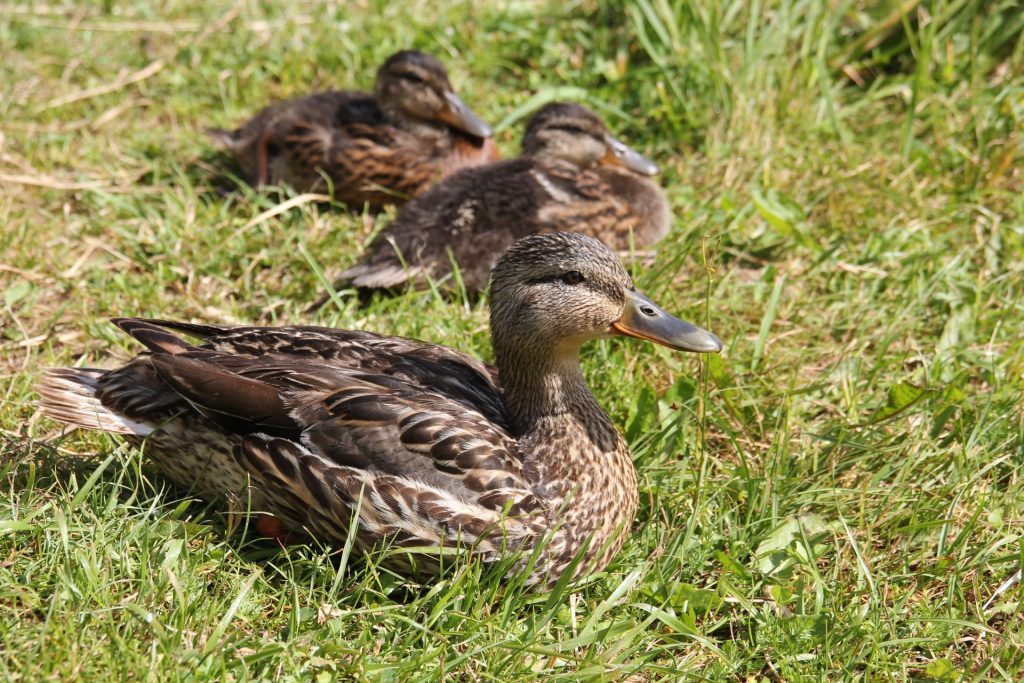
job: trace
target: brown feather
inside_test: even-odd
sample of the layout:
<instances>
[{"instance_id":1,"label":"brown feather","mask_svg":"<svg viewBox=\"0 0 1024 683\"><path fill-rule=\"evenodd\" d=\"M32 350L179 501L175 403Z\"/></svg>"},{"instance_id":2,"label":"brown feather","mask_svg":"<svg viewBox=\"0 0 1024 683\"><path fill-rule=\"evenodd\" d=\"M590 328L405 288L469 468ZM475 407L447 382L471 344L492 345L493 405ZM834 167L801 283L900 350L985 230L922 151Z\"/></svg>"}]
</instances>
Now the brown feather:
<instances>
[{"instance_id":1,"label":"brown feather","mask_svg":"<svg viewBox=\"0 0 1024 683\"><path fill-rule=\"evenodd\" d=\"M270 386L223 370L208 362L179 355L154 355L150 361L161 377L175 392L206 415L214 417L225 416L236 418L260 427L269 427L281 429L297 429L298 425L287 413L277 390Z\"/></svg>"},{"instance_id":2,"label":"brown feather","mask_svg":"<svg viewBox=\"0 0 1024 683\"><path fill-rule=\"evenodd\" d=\"M165 331L150 321L136 318L114 318L111 322L155 353L161 353L175 355L184 354L195 349L191 346L176 336Z\"/></svg>"}]
</instances>

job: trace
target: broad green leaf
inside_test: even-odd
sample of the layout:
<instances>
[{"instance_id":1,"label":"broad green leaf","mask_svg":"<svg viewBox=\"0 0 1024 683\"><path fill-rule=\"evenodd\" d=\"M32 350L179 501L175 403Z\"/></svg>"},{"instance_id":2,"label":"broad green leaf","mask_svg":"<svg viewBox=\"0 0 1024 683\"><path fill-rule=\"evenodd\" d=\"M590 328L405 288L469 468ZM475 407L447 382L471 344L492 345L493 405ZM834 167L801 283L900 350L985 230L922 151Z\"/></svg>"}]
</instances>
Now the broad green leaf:
<instances>
[{"instance_id":1,"label":"broad green leaf","mask_svg":"<svg viewBox=\"0 0 1024 683\"><path fill-rule=\"evenodd\" d=\"M830 531L830 525L816 513L808 513L797 517L790 517L773 529L760 543L755 554L758 569L765 574L773 574L783 567L790 556L788 549L801 535L811 538Z\"/></svg>"},{"instance_id":2,"label":"broad green leaf","mask_svg":"<svg viewBox=\"0 0 1024 683\"><path fill-rule=\"evenodd\" d=\"M873 422L883 421L900 413L912 406L925 397L930 392L907 382L899 382L889 388L885 405L875 413L872 418Z\"/></svg>"}]
</instances>

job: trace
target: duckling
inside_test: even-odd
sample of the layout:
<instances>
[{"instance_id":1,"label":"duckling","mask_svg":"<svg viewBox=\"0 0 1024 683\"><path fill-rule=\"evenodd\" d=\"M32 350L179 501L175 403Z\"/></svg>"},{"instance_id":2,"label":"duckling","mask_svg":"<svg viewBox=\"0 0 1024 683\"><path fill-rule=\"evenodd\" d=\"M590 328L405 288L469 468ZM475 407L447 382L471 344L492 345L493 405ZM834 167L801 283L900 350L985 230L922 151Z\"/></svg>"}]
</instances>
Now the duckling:
<instances>
[{"instance_id":1,"label":"duckling","mask_svg":"<svg viewBox=\"0 0 1024 683\"><path fill-rule=\"evenodd\" d=\"M612 136L601 119L584 106L568 103L551 103L539 110L528 122L522 142L522 157L462 171L403 207L392 222L371 243L358 263L341 274L338 284L366 288L392 288L410 281L421 283L428 278L439 280L451 273L453 260L458 264L464 286L470 292L483 290L494 262L519 238L532 233L575 230L597 237L618 252L654 244L666 235L670 226L670 209L662 189L649 178L658 173L658 166Z\"/></svg>"},{"instance_id":2,"label":"duckling","mask_svg":"<svg viewBox=\"0 0 1024 683\"><path fill-rule=\"evenodd\" d=\"M491 564L515 553L514 572L529 566L521 553L539 553L525 582L541 586L556 580L581 555L572 576L602 570L625 542L637 508L636 473L626 444L589 390L579 364L579 348L588 340L622 334L690 352L717 352L723 347L716 335L671 316L638 291L614 254L599 241L579 233L552 233L524 237L497 262L491 281L491 326L496 368L447 347L409 339L318 327L232 327L128 318L113 321L148 350L115 370L72 368L50 370L39 388L43 412L70 425L122 434L139 444L171 480L213 499L238 498L271 515L289 532L308 533L329 544L344 545L351 532L360 551L389 546L388 565L397 571L428 576L439 570L438 558L425 550L458 547ZM178 334L204 340L194 346Z\"/></svg>"},{"instance_id":3,"label":"duckling","mask_svg":"<svg viewBox=\"0 0 1024 683\"><path fill-rule=\"evenodd\" d=\"M335 197L351 205L376 207L399 203L422 192L442 178L464 168L498 159L491 128L467 107L453 90L444 67L434 56L409 49L392 55L379 69L374 94L341 90L322 92L267 107L234 132L211 128L210 134L234 155L253 185L288 183L298 191L333 190Z\"/></svg>"}]
</instances>

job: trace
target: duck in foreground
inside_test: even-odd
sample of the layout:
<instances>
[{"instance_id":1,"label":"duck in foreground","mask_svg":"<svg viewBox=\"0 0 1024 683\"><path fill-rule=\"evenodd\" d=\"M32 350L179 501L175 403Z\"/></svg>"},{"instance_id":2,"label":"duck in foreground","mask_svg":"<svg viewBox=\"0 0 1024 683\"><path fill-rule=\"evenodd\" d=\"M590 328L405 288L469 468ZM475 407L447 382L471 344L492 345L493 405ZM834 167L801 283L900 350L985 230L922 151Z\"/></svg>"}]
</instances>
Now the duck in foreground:
<instances>
[{"instance_id":1,"label":"duck in foreground","mask_svg":"<svg viewBox=\"0 0 1024 683\"><path fill-rule=\"evenodd\" d=\"M380 67L374 93L327 91L269 106L235 131L212 129L208 132L236 158L252 185L287 183L300 191L333 189L336 198L352 205L377 207L401 202L420 193L456 170L498 159L491 128L472 112L453 91L444 66L432 56L416 51L401 51L393 55Z\"/></svg>"},{"instance_id":2,"label":"duck in foreground","mask_svg":"<svg viewBox=\"0 0 1024 683\"><path fill-rule=\"evenodd\" d=\"M329 544L344 545L353 519L356 548L391 547L385 562L397 571L420 575L437 572L440 548L461 548L490 563L515 553L536 551L535 565L517 554L517 572L529 567L528 584L547 585L573 565L573 577L603 569L626 540L637 506L636 475L627 446L588 388L579 364L578 351L586 340L617 335L636 337L683 351L718 352L722 344L715 335L671 316L638 292L614 254L596 240L575 232L525 237L500 259L491 280L491 328L497 368L450 348L403 338L315 327L230 327L123 318L113 322L148 348L124 366L110 371L79 368L51 369L39 389L43 412L70 425L123 434L140 444L169 478L210 498L249 500L251 510L271 513L287 531L312 535ZM183 340L178 333L204 340L195 346Z\"/></svg>"},{"instance_id":3,"label":"duck in foreground","mask_svg":"<svg viewBox=\"0 0 1024 683\"><path fill-rule=\"evenodd\" d=\"M654 244L668 233L671 213L663 191L650 177L658 172L658 166L612 136L602 120L585 106L568 103L552 103L539 110L528 122L522 142L522 157L462 171L405 206L368 248L361 261L340 275L339 284L365 288L392 288L411 280L422 285L428 277L438 281L451 273L453 260L459 265L462 281L468 292L482 291L494 262L519 238L536 232L577 231L599 238L614 250L625 251Z\"/></svg>"}]
</instances>

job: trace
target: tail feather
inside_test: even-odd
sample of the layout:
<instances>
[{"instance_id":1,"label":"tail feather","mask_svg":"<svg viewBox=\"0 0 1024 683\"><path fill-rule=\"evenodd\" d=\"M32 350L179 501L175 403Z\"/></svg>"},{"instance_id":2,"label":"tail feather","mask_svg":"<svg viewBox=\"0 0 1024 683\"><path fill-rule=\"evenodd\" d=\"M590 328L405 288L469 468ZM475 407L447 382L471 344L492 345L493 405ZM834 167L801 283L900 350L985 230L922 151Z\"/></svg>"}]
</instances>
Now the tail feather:
<instances>
[{"instance_id":1,"label":"tail feather","mask_svg":"<svg viewBox=\"0 0 1024 683\"><path fill-rule=\"evenodd\" d=\"M237 132L215 127L208 127L204 131L217 145L226 150L232 151L236 148L238 141Z\"/></svg>"},{"instance_id":2,"label":"tail feather","mask_svg":"<svg viewBox=\"0 0 1024 683\"><path fill-rule=\"evenodd\" d=\"M45 415L55 420L77 427L114 433L147 436L154 430L154 426L136 421L114 412L102 404L97 395L99 388L99 380L108 371L88 368L57 368L46 370L43 380L36 388L40 396L38 405Z\"/></svg>"},{"instance_id":3,"label":"tail feather","mask_svg":"<svg viewBox=\"0 0 1024 683\"><path fill-rule=\"evenodd\" d=\"M403 267L399 265L380 265L366 264L354 266L343 273L339 278L349 282L352 286L371 289L380 288L385 289L399 286L421 275L422 269L418 267Z\"/></svg>"},{"instance_id":4,"label":"tail feather","mask_svg":"<svg viewBox=\"0 0 1024 683\"><path fill-rule=\"evenodd\" d=\"M379 266L371 264L357 264L340 274L331 286L336 290L346 287L351 287L362 290L387 289L393 289L415 280L423 275L425 271L421 268L415 267L404 268L397 265L387 265ZM331 298L330 293L324 293L306 309L306 313L314 313L323 307Z\"/></svg>"}]
</instances>

